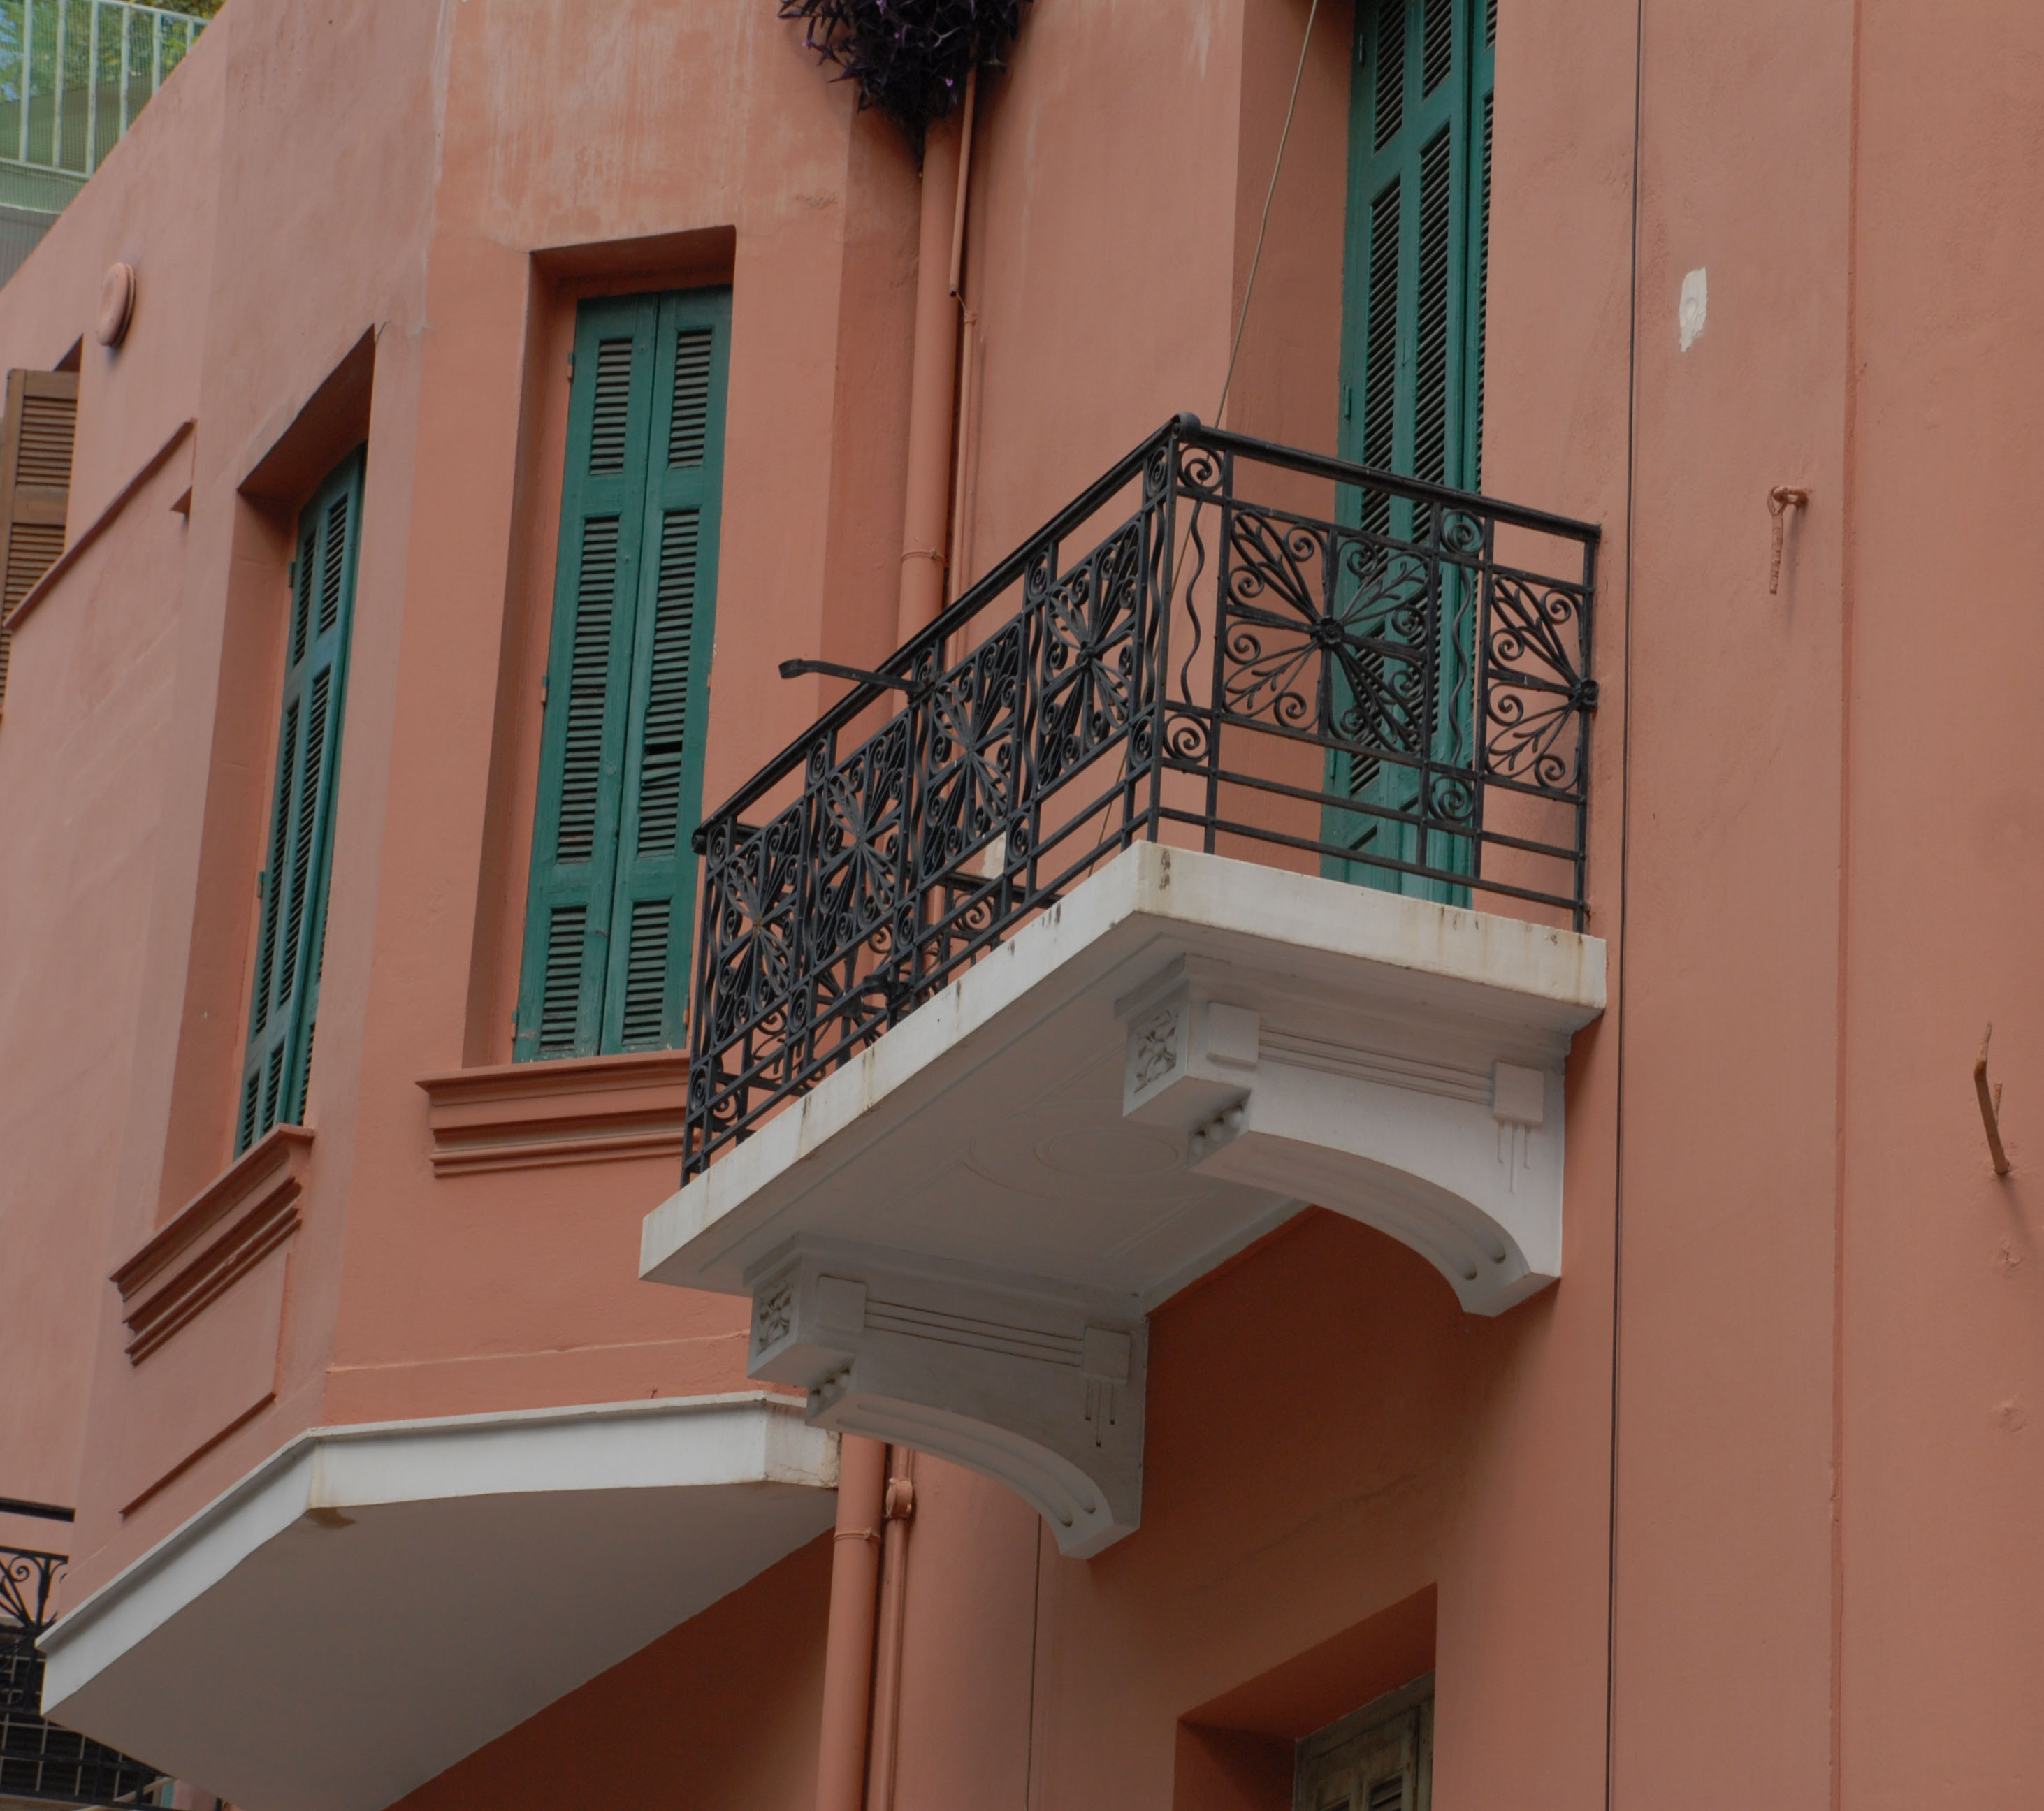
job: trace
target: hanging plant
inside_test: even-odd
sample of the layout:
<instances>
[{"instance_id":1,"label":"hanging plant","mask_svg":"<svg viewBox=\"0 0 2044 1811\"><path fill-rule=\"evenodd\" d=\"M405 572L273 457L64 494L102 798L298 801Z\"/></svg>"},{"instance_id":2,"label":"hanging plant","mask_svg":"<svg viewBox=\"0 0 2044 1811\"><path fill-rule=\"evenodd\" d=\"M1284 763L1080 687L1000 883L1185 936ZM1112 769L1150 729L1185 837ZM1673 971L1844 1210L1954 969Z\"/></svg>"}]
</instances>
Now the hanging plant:
<instances>
[{"instance_id":1,"label":"hanging plant","mask_svg":"<svg viewBox=\"0 0 2044 1811\"><path fill-rule=\"evenodd\" d=\"M967 74L976 67L998 67L1020 26L1023 0L779 0L780 17L805 21L805 44L858 86L859 108L875 107L901 126L920 154L926 128L947 116L962 94Z\"/></svg>"}]
</instances>

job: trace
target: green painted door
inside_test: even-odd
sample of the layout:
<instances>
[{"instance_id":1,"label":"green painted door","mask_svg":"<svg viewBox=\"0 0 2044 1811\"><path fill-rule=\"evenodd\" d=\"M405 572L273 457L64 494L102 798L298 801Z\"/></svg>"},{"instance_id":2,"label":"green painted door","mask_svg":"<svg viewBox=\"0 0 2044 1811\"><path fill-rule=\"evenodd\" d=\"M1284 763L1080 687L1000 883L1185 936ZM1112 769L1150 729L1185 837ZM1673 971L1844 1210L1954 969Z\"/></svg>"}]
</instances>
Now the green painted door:
<instances>
[{"instance_id":1,"label":"green painted door","mask_svg":"<svg viewBox=\"0 0 2044 1811\"><path fill-rule=\"evenodd\" d=\"M690 839L700 815L714 604L730 309L729 291L717 290L586 301L578 313L539 792L514 1053L519 1061L674 1046L682 1041L697 864Z\"/></svg>"},{"instance_id":2,"label":"green painted door","mask_svg":"<svg viewBox=\"0 0 2044 1811\"><path fill-rule=\"evenodd\" d=\"M256 969L236 1134L237 1153L279 1123L302 1123L313 1056L333 844L334 803L355 588L364 462L359 451L329 475L301 512L292 566L282 704L264 870L259 877Z\"/></svg>"},{"instance_id":3,"label":"green painted door","mask_svg":"<svg viewBox=\"0 0 2044 1811\"><path fill-rule=\"evenodd\" d=\"M1496 0L1364 0L1359 8L1352 86L1339 451L1351 460L1466 489L1480 488L1485 297ZM1424 562L1388 544L1374 547L1338 605L1366 643L1359 686L1340 681L1335 704L1361 739L1459 766L1473 765L1474 591L1453 568L1443 568L1439 685L1425 700L1421 664L1397 652L1418 640L1417 616L1405 608L1424 587ZM1455 820L1474 804L1452 780L1397 760L1342 754L1331 756L1327 789L1365 809L1329 808L1324 835L1355 855L1326 860L1330 876L1451 903L1467 904L1466 887L1379 865L1400 861L1453 875L1474 872L1473 846L1467 838L1403 820L1424 815ZM1345 520L1387 541L1424 540L1434 528L1410 504L1351 493L1343 500Z\"/></svg>"}]
</instances>

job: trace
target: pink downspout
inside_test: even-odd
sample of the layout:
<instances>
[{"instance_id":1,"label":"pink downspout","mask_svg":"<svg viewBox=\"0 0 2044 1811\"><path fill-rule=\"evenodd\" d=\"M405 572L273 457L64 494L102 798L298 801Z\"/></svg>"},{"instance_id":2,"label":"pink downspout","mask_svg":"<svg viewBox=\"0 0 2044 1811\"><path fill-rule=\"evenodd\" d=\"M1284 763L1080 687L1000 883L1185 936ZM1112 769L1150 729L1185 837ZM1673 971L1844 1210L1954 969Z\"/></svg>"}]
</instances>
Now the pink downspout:
<instances>
[{"instance_id":1,"label":"pink downspout","mask_svg":"<svg viewBox=\"0 0 2044 1811\"><path fill-rule=\"evenodd\" d=\"M818 1762L816 1811L862 1811L866 1766L868 1725L872 1691L874 1634L887 1448L879 1442L847 1435L841 1441Z\"/></svg>"},{"instance_id":2,"label":"pink downspout","mask_svg":"<svg viewBox=\"0 0 2044 1811\"><path fill-rule=\"evenodd\" d=\"M960 125L948 120L929 129L924 153L903 543L897 617L898 640L904 643L937 617L944 601L959 325L958 309L951 291L952 241L959 196Z\"/></svg>"},{"instance_id":3,"label":"pink downspout","mask_svg":"<svg viewBox=\"0 0 2044 1811\"><path fill-rule=\"evenodd\" d=\"M978 363L978 315L963 292L963 261L966 246L966 224L974 145L978 67L968 74L962 107L960 163L951 240L949 290L959 310L960 350L958 361L955 466L950 511L951 535L947 599L954 601L970 581L970 522L974 503Z\"/></svg>"},{"instance_id":4,"label":"pink downspout","mask_svg":"<svg viewBox=\"0 0 2044 1811\"><path fill-rule=\"evenodd\" d=\"M907 1566L908 1525L914 1513L913 1450L897 1446L889 1448L891 1475L886 1485L878 1627L874 1663L871 1737L866 1811L893 1811L898 1751L898 1721Z\"/></svg>"}]
</instances>

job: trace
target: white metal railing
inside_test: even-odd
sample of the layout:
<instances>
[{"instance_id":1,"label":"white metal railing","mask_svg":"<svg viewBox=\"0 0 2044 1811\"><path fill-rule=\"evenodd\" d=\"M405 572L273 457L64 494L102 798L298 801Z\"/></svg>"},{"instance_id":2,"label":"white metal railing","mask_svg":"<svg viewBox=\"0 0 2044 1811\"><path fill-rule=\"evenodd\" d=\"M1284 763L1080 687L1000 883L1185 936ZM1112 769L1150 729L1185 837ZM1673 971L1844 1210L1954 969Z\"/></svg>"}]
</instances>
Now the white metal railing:
<instances>
[{"instance_id":1,"label":"white metal railing","mask_svg":"<svg viewBox=\"0 0 2044 1811\"><path fill-rule=\"evenodd\" d=\"M0 0L0 161L85 178L96 169L204 29L205 21L128 0Z\"/></svg>"}]
</instances>

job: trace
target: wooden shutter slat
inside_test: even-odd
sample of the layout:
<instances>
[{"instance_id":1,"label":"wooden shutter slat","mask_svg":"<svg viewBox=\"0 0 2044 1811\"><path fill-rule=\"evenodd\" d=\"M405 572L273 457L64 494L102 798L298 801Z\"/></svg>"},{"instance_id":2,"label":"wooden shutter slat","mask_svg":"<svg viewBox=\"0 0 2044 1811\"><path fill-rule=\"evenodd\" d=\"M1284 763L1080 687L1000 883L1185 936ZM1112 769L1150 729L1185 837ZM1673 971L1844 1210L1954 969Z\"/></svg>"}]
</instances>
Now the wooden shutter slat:
<instances>
[{"instance_id":1,"label":"wooden shutter slat","mask_svg":"<svg viewBox=\"0 0 2044 1811\"><path fill-rule=\"evenodd\" d=\"M646 551L636 606L624 794L601 1047L607 1051L672 1047L683 1040L697 872L691 838L701 813L709 672L712 662L729 328L729 292L704 290L670 295L660 302L653 445L663 453L649 480L643 535Z\"/></svg>"},{"instance_id":2,"label":"wooden shutter slat","mask_svg":"<svg viewBox=\"0 0 2044 1811\"><path fill-rule=\"evenodd\" d=\"M13 633L6 620L63 551L75 440L78 388L77 373L13 370L7 374L4 418L0 418L0 708L4 707Z\"/></svg>"},{"instance_id":3,"label":"wooden shutter slat","mask_svg":"<svg viewBox=\"0 0 2044 1811\"><path fill-rule=\"evenodd\" d=\"M1293 1798L1294 1811L1430 1811L1433 1739L1433 1679L1427 1675L1299 1740L1295 1749Z\"/></svg>"},{"instance_id":4,"label":"wooden shutter slat","mask_svg":"<svg viewBox=\"0 0 2044 1811\"><path fill-rule=\"evenodd\" d=\"M601 1043L624 765L626 721L653 405L658 298L629 297L584 303L578 313L548 685L514 1055L521 1060L595 1053Z\"/></svg>"},{"instance_id":5,"label":"wooden shutter slat","mask_svg":"<svg viewBox=\"0 0 2044 1811\"><path fill-rule=\"evenodd\" d=\"M720 290L586 302L580 309L532 871L514 1055L526 1060L678 1044L684 1018L697 864L690 839L700 810L708 674L711 653L728 337L728 292Z\"/></svg>"}]
</instances>

